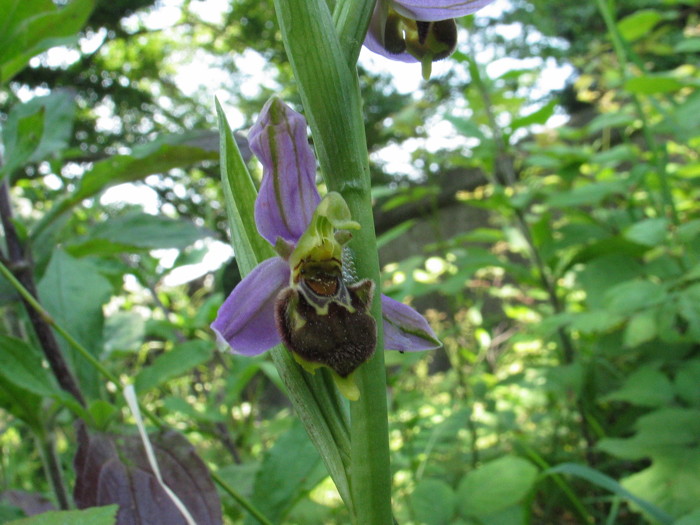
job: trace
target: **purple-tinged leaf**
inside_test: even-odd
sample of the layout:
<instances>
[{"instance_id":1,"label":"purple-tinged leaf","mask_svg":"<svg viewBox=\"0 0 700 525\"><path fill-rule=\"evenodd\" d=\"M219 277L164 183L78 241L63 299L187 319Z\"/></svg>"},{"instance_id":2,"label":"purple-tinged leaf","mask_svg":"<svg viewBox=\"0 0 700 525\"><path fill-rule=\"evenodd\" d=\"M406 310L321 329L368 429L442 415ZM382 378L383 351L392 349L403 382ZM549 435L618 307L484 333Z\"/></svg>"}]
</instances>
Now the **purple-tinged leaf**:
<instances>
[{"instance_id":1,"label":"purple-tinged leaf","mask_svg":"<svg viewBox=\"0 0 700 525\"><path fill-rule=\"evenodd\" d=\"M82 424L78 429L78 439L79 445L74 462L76 477L74 498L79 509L115 503L120 506L116 525L186 525L185 519L159 483L149 464L140 437L135 435L119 436L100 433L89 433ZM166 430L149 435L164 483L179 497L198 525L218 525L222 523L221 508L218 495L205 465L197 455L194 449L182 435L172 430Z\"/></svg>"}]
</instances>

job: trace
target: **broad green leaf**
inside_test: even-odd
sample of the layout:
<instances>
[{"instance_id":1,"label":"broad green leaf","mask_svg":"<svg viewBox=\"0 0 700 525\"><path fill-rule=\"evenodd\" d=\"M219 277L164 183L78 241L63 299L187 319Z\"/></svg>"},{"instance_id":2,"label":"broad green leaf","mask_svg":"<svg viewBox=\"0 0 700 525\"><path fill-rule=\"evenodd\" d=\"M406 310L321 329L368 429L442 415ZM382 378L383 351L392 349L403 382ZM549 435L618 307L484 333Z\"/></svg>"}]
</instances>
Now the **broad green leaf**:
<instances>
[{"instance_id":1,"label":"broad green leaf","mask_svg":"<svg viewBox=\"0 0 700 525\"><path fill-rule=\"evenodd\" d=\"M700 53L700 37L691 37L680 41L674 48L675 53Z\"/></svg>"},{"instance_id":2,"label":"broad green leaf","mask_svg":"<svg viewBox=\"0 0 700 525\"><path fill-rule=\"evenodd\" d=\"M636 160L639 156L639 150L634 146L626 144L620 144L597 153L590 158L591 162L603 166L610 166L614 167L619 165L624 162L630 162Z\"/></svg>"},{"instance_id":3,"label":"broad green leaf","mask_svg":"<svg viewBox=\"0 0 700 525\"><path fill-rule=\"evenodd\" d=\"M693 359L684 362L681 369L677 371L674 382L675 390L678 397L695 408L700 408L700 388L697 387L700 385L700 359Z\"/></svg>"},{"instance_id":4,"label":"broad green leaf","mask_svg":"<svg viewBox=\"0 0 700 525\"><path fill-rule=\"evenodd\" d=\"M613 128L631 125L635 120L635 116L622 113L606 113L597 116L590 122L586 128L589 135L595 134L607 128Z\"/></svg>"},{"instance_id":5,"label":"broad green leaf","mask_svg":"<svg viewBox=\"0 0 700 525\"><path fill-rule=\"evenodd\" d=\"M472 516L480 517L496 513L522 501L534 486L538 472L537 468L527 460L514 456L505 456L490 462L475 470L469 472L462 478L457 491L458 507L463 517Z\"/></svg>"},{"instance_id":6,"label":"broad green leaf","mask_svg":"<svg viewBox=\"0 0 700 525\"><path fill-rule=\"evenodd\" d=\"M0 373L6 380L23 389L43 397L52 396L58 392L58 388L51 373L42 366L42 356L40 351L22 340L11 337L0 335Z\"/></svg>"},{"instance_id":7,"label":"broad green leaf","mask_svg":"<svg viewBox=\"0 0 700 525\"><path fill-rule=\"evenodd\" d=\"M415 516L419 523L427 525L450 525L455 508L455 492L446 482L436 479L424 479L418 482L410 498L412 508Z\"/></svg>"},{"instance_id":8,"label":"broad green leaf","mask_svg":"<svg viewBox=\"0 0 700 525\"><path fill-rule=\"evenodd\" d=\"M549 205L564 208L569 208L575 206L585 206L596 205L608 197L623 194L627 190L628 184L624 181L604 181L606 182L592 183L583 185L568 191L554 193L550 195L547 201Z\"/></svg>"},{"instance_id":9,"label":"broad green leaf","mask_svg":"<svg viewBox=\"0 0 700 525\"><path fill-rule=\"evenodd\" d=\"M700 521L700 509L699 509L685 515L680 519L674 522L673 525L697 525Z\"/></svg>"},{"instance_id":10,"label":"broad green leaf","mask_svg":"<svg viewBox=\"0 0 700 525\"><path fill-rule=\"evenodd\" d=\"M43 427L43 417L44 415L42 405L44 398L24 388L18 386L6 379L5 374L0 374L0 406L8 413L21 420L31 428L38 431Z\"/></svg>"},{"instance_id":11,"label":"broad green leaf","mask_svg":"<svg viewBox=\"0 0 700 525\"><path fill-rule=\"evenodd\" d=\"M644 94L648 94L667 93L677 91L685 86L686 83L670 75L665 75L660 74L656 75L644 75L627 80L624 85L624 89L631 93Z\"/></svg>"},{"instance_id":12,"label":"broad green leaf","mask_svg":"<svg viewBox=\"0 0 700 525\"><path fill-rule=\"evenodd\" d=\"M286 515L295 503L320 482L326 475L319 456L302 425L296 423L280 437L264 457L256 476L251 502L273 523L284 523ZM245 521L247 525L257 523L250 515Z\"/></svg>"},{"instance_id":13,"label":"broad green leaf","mask_svg":"<svg viewBox=\"0 0 700 525\"><path fill-rule=\"evenodd\" d=\"M83 27L94 7L94 0L73 0L59 8L51 0L0 0L0 11L3 15L0 19L0 85L6 84L13 76L24 68L32 57L56 45L64 44L76 39L77 32Z\"/></svg>"},{"instance_id":14,"label":"broad green leaf","mask_svg":"<svg viewBox=\"0 0 700 525\"><path fill-rule=\"evenodd\" d=\"M523 127L529 126L535 124L545 124L547 121L553 114L558 102L557 100L552 100L541 108L529 114L522 117L516 118L511 122L510 127L513 131Z\"/></svg>"},{"instance_id":15,"label":"broad green leaf","mask_svg":"<svg viewBox=\"0 0 700 525\"><path fill-rule=\"evenodd\" d=\"M194 131L177 135L165 135L148 144L134 148L130 155L117 155L95 163L81 178L75 191L56 203L35 227L31 235L36 236L49 224L66 211L113 185L142 179L149 175L166 172L171 169L190 165L201 161L218 159L218 153L192 144L198 144L203 133L209 134L209 131Z\"/></svg>"},{"instance_id":16,"label":"broad green leaf","mask_svg":"<svg viewBox=\"0 0 700 525\"><path fill-rule=\"evenodd\" d=\"M627 240L648 246L657 246L663 242L668 234L669 228L669 220L665 218L651 218L640 221L634 224L624 232L624 236Z\"/></svg>"},{"instance_id":17,"label":"broad green leaf","mask_svg":"<svg viewBox=\"0 0 700 525\"><path fill-rule=\"evenodd\" d=\"M622 19L618 24L618 29L625 40L634 41L649 33L663 17L660 12L652 9L640 9Z\"/></svg>"},{"instance_id":18,"label":"broad green leaf","mask_svg":"<svg viewBox=\"0 0 700 525\"><path fill-rule=\"evenodd\" d=\"M95 507L82 510L58 511L51 511L30 517L9 522L5 525L115 525L118 505L107 505L109 506Z\"/></svg>"},{"instance_id":19,"label":"broad green leaf","mask_svg":"<svg viewBox=\"0 0 700 525\"><path fill-rule=\"evenodd\" d=\"M608 290L605 296L607 307L611 312L621 314L630 314L637 311L657 305L664 301L669 296L664 286L656 282L644 280L633 280L621 283Z\"/></svg>"},{"instance_id":20,"label":"broad green leaf","mask_svg":"<svg viewBox=\"0 0 700 525\"><path fill-rule=\"evenodd\" d=\"M176 346L171 350L158 356L152 364L142 369L137 375L135 381L135 387L140 394L169 380L180 376L197 366L208 361L212 356L214 348L212 342L197 340L184 342Z\"/></svg>"},{"instance_id":21,"label":"broad green leaf","mask_svg":"<svg viewBox=\"0 0 700 525\"><path fill-rule=\"evenodd\" d=\"M159 249L174 248L183 249L204 237L211 235L208 231L195 225L189 221L172 219L167 217L138 212L133 212L122 216L114 217L92 227L83 240L77 239L69 249L72 254L81 255L92 252L101 253L95 249L94 241L106 241L124 251L131 249Z\"/></svg>"},{"instance_id":22,"label":"broad green leaf","mask_svg":"<svg viewBox=\"0 0 700 525\"><path fill-rule=\"evenodd\" d=\"M651 366L645 366L636 370L628 377L620 388L602 398L603 401L624 401L639 406L647 406L652 407L665 406L673 400L674 396L674 390L669 378L655 367Z\"/></svg>"},{"instance_id":23,"label":"broad green leaf","mask_svg":"<svg viewBox=\"0 0 700 525\"><path fill-rule=\"evenodd\" d=\"M638 418L635 424L636 433L632 437L624 439L616 438L604 438L597 444L600 449L617 457L624 459L638 460L666 453L671 450L692 447L700 438L700 410L674 407L659 409Z\"/></svg>"},{"instance_id":24,"label":"broad green leaf","mask_svg":"<svg viewBox=\"0 0 700 525\"><path fill-rule=\"evenodd\" d=\"M128 311L126 312L117 312L106 318L104 329L104 349L107 354L116 351L120 351L135 352L139 350L144 339L145 333L146 322L142 315L135 312Z\"/></svg>"},{"instance_id":25,"label":"broad green leaf","mask_svg":"<svg viewBox=\"0 0 700 525\"><path fill-rule=\"evenodd\" d=\"M88 259L76 259L70 256L62 249L56 249L42 278L38 285L39 296L42 304L58 323L94 356L99 356L104 348L102 336L104 319L102 308L111 297L112 288L108 280L100 274L96 266ZM59 336L62 349L77 376L84 393L90 397L97 396L100 384L97 373L93 366L82 358L79 353Z\"/></svg>"},{"instance_id":26,"label":"broad green leaf","mask_svg":"<svg viewBox=\"0 0 700 525\"><path fill-rule=\"evenodd\" d=\"M642 509L650 516L663 525L671 525L674 519L665 512L639 497L628 490L615 480L604 474L592 468L582 465L570 463L565 463L551 468L543 472L543 475L562 474L572 475L586 480L637 506Z\"/></svg>"},{"instance_id":27,"label":"broad green leaf","mask_svg":"<svg viewBox=\"0 0 700 525\"><path fill-rule=\"evenodd\" d=\"M651 466L622 480L623 486L640 498L659 507L674 517L679 517L697 509L700 498L700 484L697 477L700 470L700 451L695 447L670 449L654 457ZM663 524L671 521L662 521Z\"/></svg>"},{"instance_id":28,"label":"broad green leaf","mask_svg":"<svg viewBox=\"0 0 700 525\"><path fill-rule=\"evenodd\" d=\"M44 112L43 108L37 108L35 112L19 117L15 118L13 129L8 126L3 129L3 140L7 157L6 163L0 171L0 180L14 171L26 163L39 146L44 128Z\"/></svg>"},{"instance_id":29,"label":"broad green leaf","mask_svg":"<svg viewBox=\"0 0 700 525\"><path fill-rule=\"evenodd\" d=\"M446 115L444 119L451 123L462 136L467 137L473 137L484 141L486 138L484 134L479 127L477 123L470 119L465 117L457 117L450 115Z\"/></svg>"},{"instance_id":30,"label":"broad green leaf","mask_svg":"<svg viewBox=\"0 0 700 525\"><path fill-rule=\"evenodd\" d=\"M656 311L652 310L645 310L633 315L626 326L623 338L624 344L627 347L633 348L653 339L658 335L658 325Z\"/></svg>"},{"instance_id":31,"label":"broad green leaf","mask_svg":"<svg viewBox=\"0 0 700 525\"><path fill-rule=\"evenodd\" d=\"M700 340L700 282L680 291L678 295L678 312L687 324L684 331Z\"/></svg>"}]
</instances>

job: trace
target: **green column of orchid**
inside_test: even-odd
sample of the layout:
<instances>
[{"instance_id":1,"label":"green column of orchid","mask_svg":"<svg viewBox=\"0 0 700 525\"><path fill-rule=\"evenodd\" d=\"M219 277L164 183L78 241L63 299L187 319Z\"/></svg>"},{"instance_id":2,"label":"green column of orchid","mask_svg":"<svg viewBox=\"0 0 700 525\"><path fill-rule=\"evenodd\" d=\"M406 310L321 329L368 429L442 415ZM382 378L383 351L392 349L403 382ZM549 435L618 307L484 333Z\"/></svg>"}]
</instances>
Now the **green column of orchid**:
<instances>
[{"instance_id":1,"label":"green column of orchid","mask_svg":"<svg viewBox=\"0 0 700 525\"><path fill-rule=\"evenodd\" d=\"M368 159L358 81L354 62L361 44L359 37L367 26L374 0L346 0L347 5L337 19L344 37L342 45L335 28L325 0L275 0L275 6L287 53L295 73L308 121L311 128L318 157L329 189L340 192L350 207L353 219L361 224L361 229L355 233L351 246L356 258L356 268L360 278L368 278L379 284L379 268L371 205ZM354 522L364 525L386 525L392 523L385 370L383 353L381 309L378 285L372 310L378 326L377 351L372 359L358 369L356 379L361 392L360 400L350 403L352 421L351 436L351 491L355 513ZM363 16L343 16L343 12L359 14Z\"/></svg>"}]
</instances>

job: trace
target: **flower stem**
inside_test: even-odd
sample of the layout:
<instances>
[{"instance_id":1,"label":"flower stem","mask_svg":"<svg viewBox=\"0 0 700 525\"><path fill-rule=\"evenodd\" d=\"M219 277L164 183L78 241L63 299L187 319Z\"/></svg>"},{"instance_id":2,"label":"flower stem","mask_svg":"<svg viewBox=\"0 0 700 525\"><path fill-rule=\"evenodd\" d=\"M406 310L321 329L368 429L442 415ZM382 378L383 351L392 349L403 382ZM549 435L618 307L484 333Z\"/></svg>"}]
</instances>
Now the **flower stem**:
<instances>
[{"instance_id":1,"label":"flower stem","mask_svg":"<svg viewBox=\"0 0 700 525\"><path fill-rule=\"evenodd\" d=\"M379 267L371 204L368 159L359 85L354 63L347 64L357 56L359 34L367 27L374 0L348 1L347 14L354 9L363 17L340 17L343 42L339 38L326 2L322 0L275 0L275 6L287 54L295 74L322 170L329 188L342 194L350 208L353 218L363 226L355 235L350 245L355 255L357 271L360 278L368 278L379 284ZM356 371L356 381L362 395L359 400L351 403L351 492L355 513L353 522L367 525L392 523L385 369L383 355L381 306L378 286L372 309L378 328L377 351L373 358ZM350 41L353 49L342 47Z\"/></svg>"}]
</instances>

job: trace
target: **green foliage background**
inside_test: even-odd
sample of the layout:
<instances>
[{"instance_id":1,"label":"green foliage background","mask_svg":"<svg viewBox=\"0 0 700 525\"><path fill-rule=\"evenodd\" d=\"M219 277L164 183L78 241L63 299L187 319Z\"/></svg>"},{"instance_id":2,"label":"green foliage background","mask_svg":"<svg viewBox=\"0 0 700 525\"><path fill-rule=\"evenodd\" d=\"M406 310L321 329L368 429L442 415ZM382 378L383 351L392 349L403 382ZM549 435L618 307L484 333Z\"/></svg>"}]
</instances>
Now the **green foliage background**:
<instances>
[{"instance_id":1,"label":"green foliage background","mask_svg":"<svg viewBox=\"0 0 700 525\"><path fill-rule=\"evenodd\" d=\"M687 525L700 522L700 131L700 4L695 0L496 2L495 15L463 18L460 44L446 71L410 94L400 92L386 70L360 69L385 292L424 311L444 342L444 349L428 354L387 354L395 517L401 524L656 523ZM24 516L15 491L44 495L59 507L75 481L71 466L78 442L72 422L79 416L97 431L125 432L134 426L116 384L133 381L144 409L183 433L218 479L225 523L255 523L228 486L274 523L344 523L348 518L318 455L293 416L274 367L265 356L248 358L218 352L209 327L222 300L239 279L235 259L178 287L166 284L171 271L202 261L215 239L228 242L227 221L220 187L214 94L237 113L242 137L271 93L299 106L300 101L269 1L233 0L216 23L206 16L209 1L176 1L177 23L153 29L152 13L164 6L151 0L109 2L74 0L61 8L44 0L25 13L19 0L0 2L0 120L3 148L0 176L13 219L0 230L0 261L16 274L29 272L43 307L90 355L82 355L62 333L57 340L86 402L82 407L62 389L49 368L25 308L6 274L0 283L0 523ZM156 212L130 204L105 204L99 199L108 188L127 182L156 196ZM221 73L186 94L176 76L193 62L205 62ZM564 89L555 91L541 85L542 72L551 64L567 65L573 71ZM389 172L392 147L410 155L411 173ZM263 62L264 81L252 90L244 56ZM496 76L488 65L504 57L519 59L518 66ZM428 139L448 124L452 139L437 146ZM70 53L58 61L45 52L56 45ZM22 248L21 257L12 256L15 236ZM177 253L169 263L161 249Z\"/></svg>"}]
</instances>

